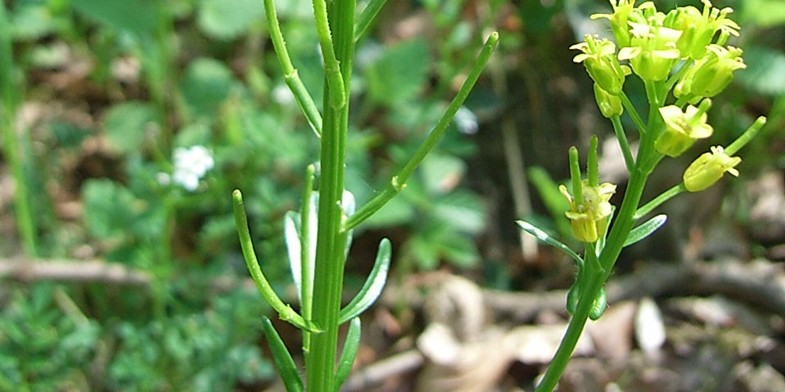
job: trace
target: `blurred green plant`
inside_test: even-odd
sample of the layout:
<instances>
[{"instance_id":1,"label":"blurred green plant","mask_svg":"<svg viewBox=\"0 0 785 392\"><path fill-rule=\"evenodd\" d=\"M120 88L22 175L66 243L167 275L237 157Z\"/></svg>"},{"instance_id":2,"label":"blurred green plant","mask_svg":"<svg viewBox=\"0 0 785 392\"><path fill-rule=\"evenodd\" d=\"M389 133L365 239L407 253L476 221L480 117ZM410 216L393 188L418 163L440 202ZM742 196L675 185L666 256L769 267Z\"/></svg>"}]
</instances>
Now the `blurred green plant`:
<instances>
[{"instance_id":1,"label":"blurred green plant","mask_svg":"<svg viewBox=\"0 0 785 392\"><path fill-rule=\"evenodd\" d=\"M73 303L63 288L51 285L36 285L27 289L17 291L0 314L0 389L9 391L44 390L85 390L89 384L91 363L100 339L101 329L99 323L84 316Z\"/></svg>"}]
</instances>

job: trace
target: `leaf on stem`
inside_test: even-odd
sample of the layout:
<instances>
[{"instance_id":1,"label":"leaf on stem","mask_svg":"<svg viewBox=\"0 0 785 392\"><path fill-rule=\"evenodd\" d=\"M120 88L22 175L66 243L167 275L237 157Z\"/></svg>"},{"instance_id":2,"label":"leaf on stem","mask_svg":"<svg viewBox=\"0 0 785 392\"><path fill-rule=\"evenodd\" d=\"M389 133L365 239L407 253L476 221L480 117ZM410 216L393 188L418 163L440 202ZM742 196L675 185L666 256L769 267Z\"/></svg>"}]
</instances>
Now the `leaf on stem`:
<instances>
[{"instance_id":1,"label":"leaf on stem","mask_svg":"<svg viewBox=\"0 0 785 392\"><path fill-rule=\"evenodd\" d=\"M316 333L322 331L313 323L306 320L280 299L267 280L262 271L255 253L249 231L247 219L241 192L238 190L233 191L233 209L236 225L244 259L247 267L259 291L271 307L278 312L281 319L289 322L301 329Z\"/></svg>"},{"instance_id":2,"label":"leaf on stem","mask_svg":"<svg viewBox=\"0 0 785 392\"><path fill-rule=\"evenodd\" d=\"M520 228L530 234L535 236L537 239L562 251L575 260L578 266L583 266L584 262L582 258L570 248L549 234L530 223L523 220L518 220L517 223Z\"/></svg>"},{"instance_id":3,"label":"leaf on stem","mask_svg":"<svg viewBox=\"0 0 785 392\"><path fill-rule=\"evenodd\" d=\"M343 323L358 316L374 303L380 295L385 284L389 268L391 257L391 245L389 240L385 238L381 240L374 266L368 278L362 288L350 303L345 306L341 311L339 317L339 323Z\"/></svg>"},{"instance_id":4,"label":"leaf on stem","mask_svg":"<svg viewBox=\"0 0 785 392\"><path fill-rule=\"evenodd\" d=\"M335 377L335 391L339 391L341 386L348 376L351 371L359 347L361 331L361 322L359 317L354 317L350 322L342 353L341 354L338 364Z\"/></svg>"},{"instance_id":5,"label":"leaf on stem","mask_svg":"<svg viewBox=\"0 0 785 392\"><path fill-rule=\"evenodd\" d=\"M274 362L281 378L284 383L287 392L299 392L304 391L304 387L298 371L294 362L290 354L283 341L278 334L269 318L263 317L263 331L270 347Z\"/></svg>"},{"instance_id":6,"label":"leaf on stem","mask_svg":"<svg viewBox=\"0 0 785 392\"><path fill-rule=\"evenodd\" d=\"M661 214L653 217L642 224L631 230L624 243L624 247L631 245L638 242L647 237L662 226L667 220L667 215Z\"/></svg>"}]
</instances>

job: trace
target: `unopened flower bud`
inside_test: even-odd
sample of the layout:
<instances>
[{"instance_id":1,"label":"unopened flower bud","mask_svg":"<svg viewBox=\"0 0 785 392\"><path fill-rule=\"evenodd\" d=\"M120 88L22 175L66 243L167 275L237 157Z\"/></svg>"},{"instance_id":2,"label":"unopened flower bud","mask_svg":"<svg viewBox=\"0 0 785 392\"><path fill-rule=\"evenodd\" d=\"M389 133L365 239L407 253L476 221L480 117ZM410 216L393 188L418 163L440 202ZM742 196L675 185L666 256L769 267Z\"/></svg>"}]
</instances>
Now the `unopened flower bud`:
<instances>
[{"instance_id":1,"label":"unopened flower bud","mask_svg":"<svg viewBox=\"0 0 785 392\"><path fill-rule=\"evenodd\" d=\"M713 44L707 47L707 53L686 71L674 88L674 95L678 98L686 97L690 101L699 97L713 97L726 88L733 79L733 72L746 67L741 56L743 50L733 47L727 48Z\"/></svg>"},{"instance_id":2,"label":"unopened flower bud","mask_svg":"<svg viewBox=\"0 0 785 392\"><path fill-rule=\"evenodd\" d=\"M620 96L611 94L604 90L595 83L593 87L594 91L595 99L601 112L604 117L609 118L616 116L620 116L623 112L623 108L621 98Z\"/></svg>"},{"instance_id":3,"label":"unopened flower bud","mask_svg":"<svg viewBox=\"0 0 785 392\"><path fill-rule=\"evenodd\" d=\"M706 111L708 110L711 104L710 99L704 99L698 108L689 104L684 112L676 106L672 105L660 108L659 111L665 123L665 130L658 137L655 141L655 149L662 154L672 157L677 157L687 150L697 139L708 138L713 133L713 129L710 125L706 123L707 117Z\"/></svg>"},{"instance_id":4,"label":"unopened flower bud","mask_svg":"<svg viewBox=\"0 0 785 392\"><path fill-rule=\"evenodd\" d=\"M616 55L616 48L613 42L606 39L599 39L590 35L586 35L585 41L571 46L569 49L580 50L582 53L575 56L573 61L577 63L582 62L591 78L604 90L612 94L617 95L621 93L626 74L631 73L620 64Z\"/></svg>"},{"instance_id":5,"label":"unopened flower bud","mask_svg":"<svg viewBox=\"0 0 785 392\"><path fill-rule=\"evenodd\" d=\"M703 154L698 158L688 167L684 173L683 178L685 188L691 192L696 192L701 191L713 185L727 172L734 176L738 176L738 171L733 168L741 162L741 158L728 156L721 146L711 147L711 151Z\"/></svg>"},{"instance_id":6,"label":"unopened flower bud","mask_svg":"<svg viewBox=\"0 0 785 392\"><path fill-rule=\"evenodd\" d=\"M630 15L635 10L635 0L610 0L613 10L613 14L596 14L591 16L592 19L603 18L609 19L611 23L611 27L613 35L617 43L621 47L629 46L630 42L629 23Z\"/></svg>"},{"instance_id":7,"label":"unopened flower bud","mask_svg":"<svg viewBox=\"0 0 785 392\"><path fill-rule=\"evenodd\" d=\"M738 35L739 26L732 20L726 17L734 10L730 8L719 9L713 8L710 0L703 0L704 6L703 13L693 6L679 7L671 11L664 20L664 25L682 32L677 44L682 56L696 60L704 56L707 47L712 41L717 31L721 31L724 36L731 35Z\"/></svg>"}]
</instances>

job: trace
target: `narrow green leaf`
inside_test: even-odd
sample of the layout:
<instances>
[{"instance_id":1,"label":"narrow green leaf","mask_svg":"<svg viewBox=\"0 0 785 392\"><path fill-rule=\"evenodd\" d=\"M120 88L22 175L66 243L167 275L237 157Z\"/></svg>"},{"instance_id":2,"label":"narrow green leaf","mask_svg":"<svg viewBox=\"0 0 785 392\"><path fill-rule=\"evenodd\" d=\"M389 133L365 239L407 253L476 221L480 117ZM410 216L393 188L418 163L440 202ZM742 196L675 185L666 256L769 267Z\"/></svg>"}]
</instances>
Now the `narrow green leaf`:
<instances>
[{"instance_id":1,"label":"narrow green leaf","mask_svg":"<svg viewBox=\"0 0 785 392\"><path fill-rule=\"evenodd\" d=\"M381 293L386 281L391 258L391 245L389 240L385 238L381 240L374 266L368 278L362 288L350 303L345 306L341 311L339 317L339 323L341 324L358 316L375 302Z\"/></svg>"},{"instance_id":2,"label":"narrow green leaf","mask_svg":"<svg viewBox=\"0 0 785 392\"><path fill-rule=\"evenodd\" d=\"M359 317L354 317L350 322L342 353L341 354L336 372L334 391L340 391L340 388L350 373L359 347L361 331L361 322Z\"/></svg>"},{"instance_id":3,"label":"narrow green leaf","mask_svg":"<svg viewBox=\"0 0 785 392\"><path fill-rule=\"evenodd\" d=\"M284 384L287 392L300 392L304 391L304 387L298 371L294 362L290 354L283 341L278 334L269 318L263 317L263 331L266 337L270 347L274 362Z\"/></svg>"},{"instance_id":4,"label":"narrow green leaf","mask_svg":"<svg viewBox=\"0 0 785 392\"><path fill-rule=\"evenodd\" d=\"M562 251L575 260L578 266L583 266L584 263L582 258L570 248L547 233L528 222L520 220L517 223L521 229L534 236L541 241L546 243Z\"/></svg>"},{"instance_id":5,"label":"narrow green leaf","mask_svg":"<svg viewBox=\"0 0 785 392\"><path fill-rule=\"evenodd\" d=\"M321 332L319 327L310 321L306 320L289 306L281 300L272 288L262 271L254 250L249 230L241 192L238 190L233 191L233 210L238 234L244 259L247 267L258 289L266 301L278 312L281 319L289 322L301 329L307 330L314 333Z\"/></svg>"},{"instance_id":6,"label":"narrow green leaf","mask_svg":"<svg viewBox=\"0 0 785 392\"><path fill-rule=\"evenodd\" d=\"M667 216L663 214L655 216L645 222L632 230L629 234L623 246L625 247L634 244L647 237L662 226L667 220Z\"/></svg>"}]
</instances>

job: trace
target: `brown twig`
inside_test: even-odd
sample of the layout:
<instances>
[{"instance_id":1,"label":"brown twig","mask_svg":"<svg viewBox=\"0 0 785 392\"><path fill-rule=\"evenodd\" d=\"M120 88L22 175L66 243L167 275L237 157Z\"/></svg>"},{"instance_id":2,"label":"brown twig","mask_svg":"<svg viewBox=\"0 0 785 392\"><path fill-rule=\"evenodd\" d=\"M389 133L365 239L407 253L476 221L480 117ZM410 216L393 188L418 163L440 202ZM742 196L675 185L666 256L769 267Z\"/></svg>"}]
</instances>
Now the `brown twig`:
<instances>
[{"instance_id":1,"label":"brown twig","mask_svg":"<svg viewBox=\"0 0 785 392\"><path fill-rule=\"evenodd\" d=\"M135 270L120 264L110 263L96 260L90 261L68 260L40 260L0 259L0 279L12 279L27 282L52 280L84 283L91 282L101 282L139 286L145 286L150 283L151 277L147 272Z\"/></svg>"}]
</instances>

